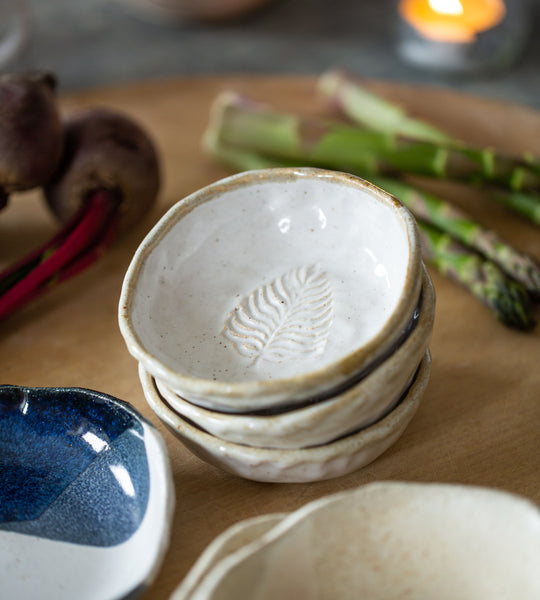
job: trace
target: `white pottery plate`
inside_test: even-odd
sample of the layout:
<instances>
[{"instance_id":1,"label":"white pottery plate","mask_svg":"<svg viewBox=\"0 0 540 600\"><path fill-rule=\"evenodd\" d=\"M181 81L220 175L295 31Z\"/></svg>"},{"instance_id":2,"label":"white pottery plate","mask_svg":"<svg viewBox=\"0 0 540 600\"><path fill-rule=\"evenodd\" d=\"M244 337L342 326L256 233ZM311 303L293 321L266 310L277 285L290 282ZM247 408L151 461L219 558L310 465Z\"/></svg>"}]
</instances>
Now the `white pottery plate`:
<instances>
[{"instance_id":1,"label":"white pottery plate","mask_svg":"<svg viewBox=\"0 0 540 600\"><path fill-rule=\"evenodd\" d=\"M154 379L139 362L139 375L147 401L156 414L191 451L202 459L229 472L251 480L274 482L308 482L328 479L347 474L370 463L397 441L417 411L423 393L428 382L431 363L430 355L427 351L411 386L397 407L377 423L329 444L303 449L274 449L245 446L216 438L196 427L172 410L158 392Z\"/></svg>"},{"instance_id":2,"label":"white pottery plate","mask_svg":"<svg viewBox=\"0 0 540 600\"><path fill-rule=\"evenodd\" d=\"M254 541L225 556L210 567L189 596L174 594L174 600L269 600L292 598L327 600L538 600L540 595L540 510L525 499L498 490L445 484L423 484L396 482L377 482L311 502L288 516Z\"/></svg>"},{"instance_id":3,"label":"white pottery plate","mask_svg":"<svg viewBox=\"0 0 540 600\"><path fill-rule=\"evenodd\" d=\"M156 575L168 544L174 501L174 493L166 447L158 431L128 404L101 393L78 388L29 388L14 386L0 386L0 597L4 599L77 600L116 600L141 594Z\"/></svg>"},{"instance_id":4,"label":"white pottery plate","mask_svg":"<svg viewBox=\"0 0 540 600\"><path fill-rule=\"evenodd\" d=\"M144 366L146 370L187 400L218 410L242 411L295 402L335 389L360 373L397 340L408 325L418 302L422 276L420 250L414 218L396 199L366 181L342 172L305 169L272 169L235 175L194 193L171 208L140 245L127 272L120 301L119 324L129 350Z\"/></svg>"}]
</instances>

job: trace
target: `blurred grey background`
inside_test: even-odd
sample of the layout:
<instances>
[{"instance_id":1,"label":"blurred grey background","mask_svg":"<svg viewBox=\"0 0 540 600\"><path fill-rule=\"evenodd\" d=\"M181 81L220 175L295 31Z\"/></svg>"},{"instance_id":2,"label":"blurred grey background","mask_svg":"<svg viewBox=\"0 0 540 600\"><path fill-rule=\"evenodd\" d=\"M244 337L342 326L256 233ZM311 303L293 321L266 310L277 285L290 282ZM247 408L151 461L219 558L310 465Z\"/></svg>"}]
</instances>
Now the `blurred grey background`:
<instances>
[{"instance_id":1,"label":"blurred grey background","mask_svg":"<svg viewBox=\"0 0 540 600\"><path fill-rule=\"evenodd\" d=\"M396 53L396 0L275 0L255 11L230 21L204 22L160 19L137 9L127 0L27 0L32 35L19 57L3 70L47 68L57 73L62 91L164 77L235 73L318 74L329 67L345 67L366 77L441 85L477 94L536 107L540 106L540 8L538 0L531 1L530 36L520 59L511 67L495 73L461 77L423 70L404 63Z\"/></svg>"}]
</instances>

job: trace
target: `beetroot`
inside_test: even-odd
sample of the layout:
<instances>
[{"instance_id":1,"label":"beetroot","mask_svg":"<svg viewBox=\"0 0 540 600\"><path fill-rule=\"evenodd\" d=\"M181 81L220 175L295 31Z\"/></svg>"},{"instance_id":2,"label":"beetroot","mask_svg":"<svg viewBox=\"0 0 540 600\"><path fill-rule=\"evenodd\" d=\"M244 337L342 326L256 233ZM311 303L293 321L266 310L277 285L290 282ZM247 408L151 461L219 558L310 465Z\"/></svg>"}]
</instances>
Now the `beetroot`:
<instances>
[{"instance_id":1,"label":"beetroot","mask_svg":"<svg viewBox=\"0 0 540 600\"><path fill-rule=\"evenodd\" d=\"M54 213L64 224L61 230L49 241L0 275L0 321L44 291L81 271L97 260L116 238L119 231L131 227L146 213L156 200L160 185L160 172L157 152L150 138L133 119L108 109L90 109L72 117L65 122L62 158L53 178L44 187L46 201Z\"/></svg>"},{"instance_id":2,"label":"beetroot","mask_svg":"<svg viewBox=\"0 0 540 600\"><path fill-rule=\"evenodd\" d=\"M61 156L63 144L63 130L60 116L55 101L56 80L49 72L30 74L5 74L0 76L0 203L4 205L12 192L30 189L47 183L56 171Z\"/></svg>"},{"instance_id":3,"label":"beetroot","mask_svg":"<svg viewBox=\"0 0 540 600\"><path fill-rule=\"evenodd\" d=\"M65 124L65 148L60 169L52 182L45 187L45 195L50 208L63 223L72 218L84 204L91 193L98 189L106 189L115 194L120 204L120 229L127 229L137 222L152 205L156 198L159 187L160 177L157 153L151 140L138 124L128 117L108 109L89 109L67 120Z\"/></svg>"}]
</instances>

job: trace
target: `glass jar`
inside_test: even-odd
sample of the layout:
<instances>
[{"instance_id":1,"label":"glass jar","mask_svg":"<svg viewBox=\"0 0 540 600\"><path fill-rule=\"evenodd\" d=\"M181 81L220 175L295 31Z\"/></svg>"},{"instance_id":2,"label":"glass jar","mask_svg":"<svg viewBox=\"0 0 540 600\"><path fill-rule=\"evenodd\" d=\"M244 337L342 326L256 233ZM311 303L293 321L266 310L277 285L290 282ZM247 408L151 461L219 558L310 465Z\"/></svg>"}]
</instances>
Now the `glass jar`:
<instances>
[{"instance_id":1,"label":"glass jar","mask_svg":"<svg viewBox=\"0 0 540 600\"><path fill-rule=\"evenodd\" d=\"M532 17L530 0L397 0L397 52L405 62L420 67L449 73L464 74L491 71L510 66L521 55L529 36Z\"/></svg>"}]
</instances>

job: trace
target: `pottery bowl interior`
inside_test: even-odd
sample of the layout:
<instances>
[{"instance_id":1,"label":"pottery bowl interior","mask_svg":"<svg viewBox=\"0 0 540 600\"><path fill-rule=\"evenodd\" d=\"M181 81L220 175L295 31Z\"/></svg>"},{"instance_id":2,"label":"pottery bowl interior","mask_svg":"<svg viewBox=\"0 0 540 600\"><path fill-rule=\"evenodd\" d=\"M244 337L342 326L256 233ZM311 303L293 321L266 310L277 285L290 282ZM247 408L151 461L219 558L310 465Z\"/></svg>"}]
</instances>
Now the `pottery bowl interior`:
<instances>
[{"instance_id":1,"label":"pottery bowl interior","mask_svg":"<svg viewBox=\"0 0 540 600\"><path fill-rule=\"evenodd\" d=\"M395 406L410 383L429 344L435 316L435 294L429 274L424 269L421 301L415 325L408 337L362 380L332 397L321 401L312 401L297 407L276 409L267 414L223 413L202 408L180 397L162 382L155 380L158 390L174 411L214 436L236 443L271 448L300 448L328 443L350 432L374 423Z\"/></svg>"},{"instance_id":2,"label":"pottery bowl interior","mask_svg":"<svg viewBox=\"0 0 540 600\"><path fill-rule=\"evenodd\" d=\"M142 437L132 434L136 430L142 431L140 421L116 402L89 391L71 389L22 388L15 386L1 386L0 391L0 407L2 415L0 434L0 447L2 455L2 474L6 475L0 490L1 505L0 520L2 524L9 522L14 530L30 533L35 526L44 535L59 536L65 541L92 544L112 545L127 539L138 526L144 514L148 497L148 473ZM88 507L87 517L91 516L80 530L78 520L64 524L74 526L60 529L54 519L47 527L38 520L44 509L63 493L69 495L65 505L76 504L82 476L90 476L92 464L101 461L122 463L127 476L132 483L134 493L130 495L119 493L113 471L105 471L107 477L102 477L103 494L111 494L107 501L112 510L103 514L102 519L109 515L112 520L104 529L100 520L101 500L98 496L88 499L95 502L95 513ZM117 514L124 511L130 517L122 522L126 530L111 525L118 523Z\"/></svg>"},{"instance_id":3,"label":"pottery bowl interior","mask_svg":"<svg viewBox=\"0 0 540 600\"><path fill-rule=\"evenodd\" d=\"M418 301L421 283L421 260L414 218L396 199L365 181L347 174L315 169L271 169L232 176L197 192L176 204L157 224L137 250L125 277L119 309L120 328L131 353L155 376L187 400L214 408L233 411L297 401L334 389L371 364L406 329Z\"/></svg>"},{"instance_id":4,"label":"pottery bowl interior","mask_svg":"<svg viewBox=\"0 0 540 600\"><path fill-rule=\"evenodd\" d=\"M279 482L307 482L333 478L352 472L373 461L398 440L413 417L418 408L429 379L431 358L427 351L408 389L395 408L374 424L329 443L306 448L284 449L254 447L227 441L209 434L175 412L160 394L154 379L139 362L139 374L146 400L155 413L179 440L201 459L229 472L251 480Z\"/></svg>"},{"instance_id":5,"label":"pottery bowl interior","mask_svg":"<svg viewBox=\"0 0 540 600\"><path fill-rule=\"evenodd\" d=\"M346 492L314 501L286 517L274 527L252 542L231 553L213 565L188 597L192 600L230 600L238 598L257 598L261 600L291 597L329 599L368 598L372 600L396 600L405 598L453 600L458 597L467 600L490 598L532 600L540 597L540 578L538 574L538 561L540 557L540 510L529 501L497 490L454 485L377 482ZM187 597L178 594L173 597L177 600Z\"/></svg>"}]
</instances>

